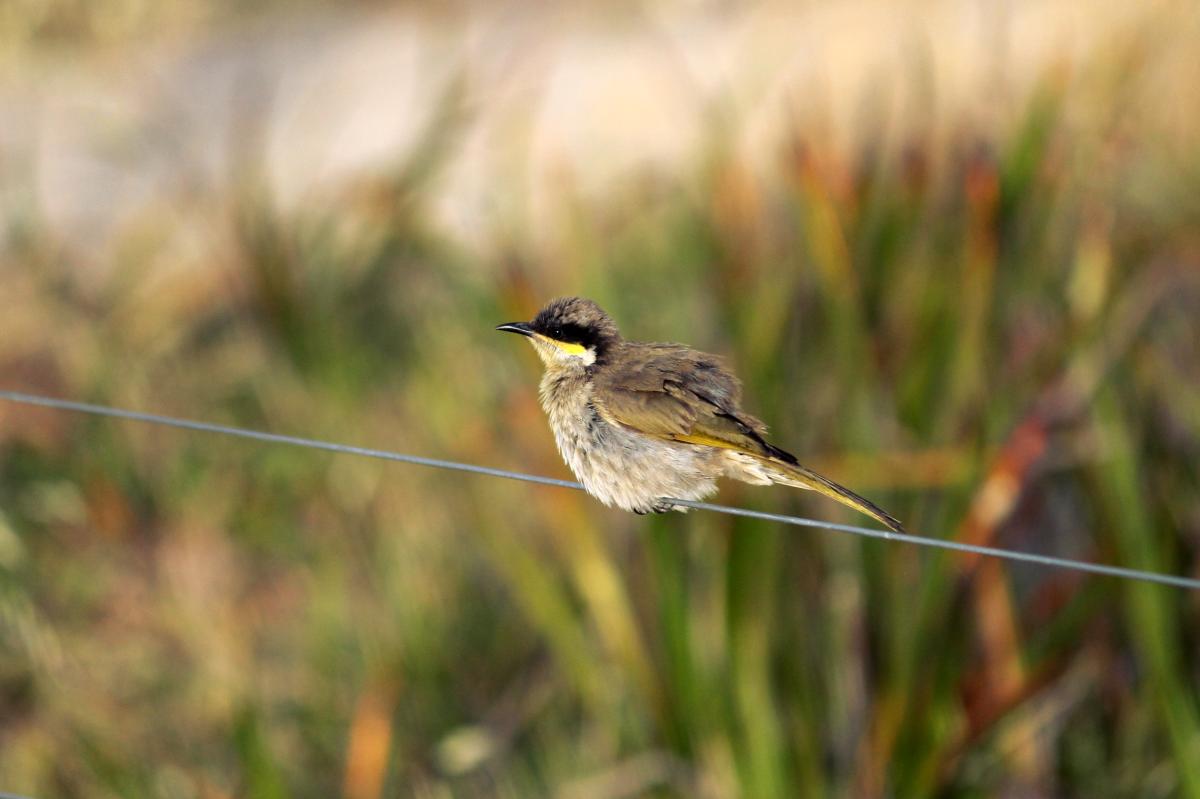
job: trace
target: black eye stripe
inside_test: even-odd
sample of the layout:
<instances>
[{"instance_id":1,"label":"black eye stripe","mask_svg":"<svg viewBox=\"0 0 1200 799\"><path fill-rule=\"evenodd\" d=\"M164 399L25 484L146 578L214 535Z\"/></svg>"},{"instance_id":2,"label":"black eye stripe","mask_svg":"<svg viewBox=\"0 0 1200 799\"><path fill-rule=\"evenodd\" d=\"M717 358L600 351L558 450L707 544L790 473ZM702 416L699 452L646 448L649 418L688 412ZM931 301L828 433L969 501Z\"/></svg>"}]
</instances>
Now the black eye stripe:
<instances>
[{"instance_id":1,"label":"black eye stripe","mask_svg":"<svg viewBox=\"0 0 1200 799\"><path fill-rule=\"evenodd\" d=\"M555 337L559 340L571 343L585 344L591 341L592 337L592 332L578 325L571 324L557 325Z\"/></svg>"},{"instance_id":2,"label":"black eye stripe","mask_svg":"<svg viewBox=\"0 0 1200 799\"><path fill-rule=\"evenodd\" d=\"M596 337L596 332L584 326L573 323L547 322L535 322L534 327L541 330L548 336L559 341L588 345L593 342Z\"/></svg>"},{"instance_id":3,"label":"black eye stripe","mask_svg":"<svg viewBox=\"0 0 1200 799\"><path fill-rule=\"evenodd\" d=\"M533 320L532 326L534 330L552 339L566 343L579 345L585 348L593 349L600 355L607 347L606 331L598 325L569 321L558 313L543 313Z\"/></svg>"}]
</instances>

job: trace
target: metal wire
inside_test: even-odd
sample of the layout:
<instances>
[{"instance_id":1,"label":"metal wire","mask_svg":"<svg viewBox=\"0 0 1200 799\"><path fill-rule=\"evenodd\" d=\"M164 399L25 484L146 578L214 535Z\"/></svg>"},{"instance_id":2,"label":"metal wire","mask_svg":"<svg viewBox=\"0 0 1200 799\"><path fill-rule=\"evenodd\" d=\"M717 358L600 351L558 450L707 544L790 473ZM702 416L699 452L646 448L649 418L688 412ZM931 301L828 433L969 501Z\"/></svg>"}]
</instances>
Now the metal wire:
<instances>
[{"instance_id":1,"label":"metal wire","mask_svg":"<svg viewBox=\"0 0 1200 799\"><path fill-rule=\"evenodd\" d=\"M583 486L576 482L477 465L241 428L4 390L0 390L0 399L25 404L257 440L438 468L472 473L558 487L583 490ZM745 509L709 503L667 498L670 503L688 508L851 534L866 537L994 557L1010 560L1196 590L1200 590L1200 579L964 543L889 531Z\"/></svg>"}]
</instances>

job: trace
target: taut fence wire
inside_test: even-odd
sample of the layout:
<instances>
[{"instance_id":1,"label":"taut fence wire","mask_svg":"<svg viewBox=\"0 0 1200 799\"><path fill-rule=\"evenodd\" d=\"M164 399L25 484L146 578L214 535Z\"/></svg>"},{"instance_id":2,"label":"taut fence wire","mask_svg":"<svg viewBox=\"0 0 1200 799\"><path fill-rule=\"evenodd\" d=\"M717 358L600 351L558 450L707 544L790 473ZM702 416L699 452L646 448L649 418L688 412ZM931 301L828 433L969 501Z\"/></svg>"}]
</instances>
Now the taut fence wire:
<instances>
[{"instance_id":1,"label":"taut fence wire","mask_svg":"<svg viewBox=\"0 0 1200 799\"><path fill-rule=\"evenodd\" d=\"M491 467L236 427L5 390L0 390L0 399L18 403L241 438L398 462L433 468L465 472L562 488L583 490L583 486L576 482ZM865 537L993 557L1019 562L1159 584L1192 590L1200 590L1200 579L1005 549L857 526L702 502L666 498L674 504L693 509L856 535Z\"/></svg>"}]
</instances>

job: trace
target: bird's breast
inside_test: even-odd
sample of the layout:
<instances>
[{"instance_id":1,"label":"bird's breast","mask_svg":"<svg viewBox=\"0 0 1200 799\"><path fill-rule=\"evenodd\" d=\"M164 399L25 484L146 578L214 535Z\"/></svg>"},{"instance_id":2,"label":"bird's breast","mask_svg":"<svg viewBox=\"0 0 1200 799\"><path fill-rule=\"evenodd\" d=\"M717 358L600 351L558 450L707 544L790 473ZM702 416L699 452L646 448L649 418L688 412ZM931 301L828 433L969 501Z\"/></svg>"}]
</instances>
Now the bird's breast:
<instances>
[{"instance_id":1,"label":"bird's breast","mask_svg":"<svg viewBox=\"0 0 1200 799\"><path fill-rule=\"evenodd\" d=\"M540 392L541 402L546 413L560 453L577 476L582 476L580 471L586 467L586 456L590 449L598 444L598 425L603 423L591 402L592 391L589 383L586 379L572 375L557 375L547 372L543 379Z\"/></svg>"},{"instance_id":2,"label":"bird's breast","mask_svg":"<svg viewBox=\"0 0 1200 799\"><path fill-rule=\"evenodd\" d=\"M720 468L708 449L664 441L607 421L595 408L590 381L548 374L542 380L541 399L559 450L568 466L588 491L607 505L642 511L653 508L661 497L698 499L711 493Z\"/></svg>"}]
</instances>

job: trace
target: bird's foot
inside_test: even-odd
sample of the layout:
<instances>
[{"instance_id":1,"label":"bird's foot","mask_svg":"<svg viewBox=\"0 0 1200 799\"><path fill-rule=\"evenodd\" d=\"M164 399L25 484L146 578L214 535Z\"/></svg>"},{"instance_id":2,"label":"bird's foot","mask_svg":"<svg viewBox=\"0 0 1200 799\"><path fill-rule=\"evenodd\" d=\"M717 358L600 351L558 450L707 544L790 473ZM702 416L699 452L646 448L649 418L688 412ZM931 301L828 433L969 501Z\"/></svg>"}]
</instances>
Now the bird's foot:
<instances>
[{"instance_id":1,"label":"bird's foot","mask_svg":"<svg viewBox=\"0 0 1200 799\"><path fill-rule=\"evenodd\" d=\"M636 509L633 511L639 515L646 515L651 513L658 514L667 513L676 510L680 510L680 508L672 503L664 500L660 500L648 507Z\"/></svg>"}]
</instances>

